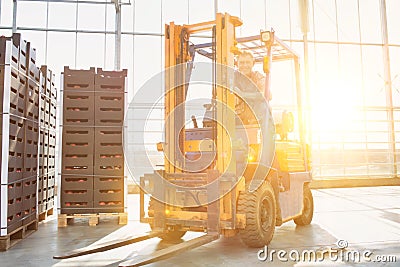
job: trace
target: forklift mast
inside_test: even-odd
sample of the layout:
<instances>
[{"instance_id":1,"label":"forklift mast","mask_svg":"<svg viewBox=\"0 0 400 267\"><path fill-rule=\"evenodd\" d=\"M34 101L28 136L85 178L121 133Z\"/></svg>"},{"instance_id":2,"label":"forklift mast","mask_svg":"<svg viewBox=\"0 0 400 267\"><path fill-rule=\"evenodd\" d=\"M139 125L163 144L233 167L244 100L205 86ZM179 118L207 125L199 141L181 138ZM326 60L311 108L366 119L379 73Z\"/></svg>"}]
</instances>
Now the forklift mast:
<instances>
[{"instance_id":1,"label":"forklift mast","mask_svg":"<svg viewBox=\"0 0 400 267\"><path fill-rule=\"evenodd\" d=\"M229 83L234 77L226 77L233 74L226 69L234 67L234 55L231 51L235 48L235 27L239 26L243 23L236 17L218 13L215 21L212 21L189 25L176 25L172 22L165 26L165 67L166 71L165 86L165 142L164 151L165 171L167 174L174 173L182 173L185 169L185 158L182 157L185 139L185 103L188 85L194 53L190 51L189 39L190 35L211 31L213 35L213 48L215 52L213 55L214 73L215 85L213 89L213 100L217 103L224 103L217 107L214 121L224 121L225 127L217 123L213 135L213 140L216 145L216 157L215 166L219 173L231 172L234 173L236 169L234 156L232 152L231 143L230 139L235 131L235 122L231 112L227 109L235 110L235 95L227 91L227 88L232 88L233 85Z\"/></svg>"}]
</instances>

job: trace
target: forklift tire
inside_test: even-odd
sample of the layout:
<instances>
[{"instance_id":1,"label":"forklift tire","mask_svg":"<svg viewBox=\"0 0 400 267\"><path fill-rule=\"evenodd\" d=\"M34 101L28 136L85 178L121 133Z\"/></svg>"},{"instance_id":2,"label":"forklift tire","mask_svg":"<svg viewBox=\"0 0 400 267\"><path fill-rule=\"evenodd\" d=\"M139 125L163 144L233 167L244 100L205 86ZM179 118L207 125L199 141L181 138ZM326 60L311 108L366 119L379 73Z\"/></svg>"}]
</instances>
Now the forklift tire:
<instances>
[{"instance_id":1,"label":"forklift tire","mask_svg":"<svg viewBox=\"0 0 400 267\"><path fill-rule=\"evenodd\" d=\"M169 241L177 241L181 239L186 233L186 231L175 230L171 230L158 237L162 239L162 240ZM150 217L154 217L154 203L156 200L152 198L150 198L148 209L148 216ZM153 230L153 224L151 223L149 223L151 229Z\"/></svg>"},{"instance_id":2,"label":"forklift tire","mask_svg":"<svg viewBox=\"0 0 400 267\"><path fill-rule=\"evenodd\" d=\"M245 228L239 230L239 234L242 241L244 243L249 247L254 247L256 248L268 245L271 241L274 234L276 222L276 202L273 188L269 182L265 182L254 192L248 192L247 190L239 193L237 213L246 214L246 224Z\"/></svg>"},{"instance_id":3,"label":"forklift tire","mask_svg":"<svg viewBox=\"0 0 400 267\"><path fill-rule=\"evenodd\" d=\"M160 236L158 237L165 241L172 242L179 241L186 233L186 231L175 230L171 230Z\"/></svg>"},{"instance_id":4,"label":"forklift tire","mask_svg":"<svg viewBox=\"0 0 400 267\"><path fill-rule=\"evenodd\" d=\"M302 214L298 217L294 219L295 224L301 226L309 225L311 223L313 216L314 205L313 204L313 197L310 189L308 184L305 184L303 190L303 207Z\"/></svg>"}]
</instances>

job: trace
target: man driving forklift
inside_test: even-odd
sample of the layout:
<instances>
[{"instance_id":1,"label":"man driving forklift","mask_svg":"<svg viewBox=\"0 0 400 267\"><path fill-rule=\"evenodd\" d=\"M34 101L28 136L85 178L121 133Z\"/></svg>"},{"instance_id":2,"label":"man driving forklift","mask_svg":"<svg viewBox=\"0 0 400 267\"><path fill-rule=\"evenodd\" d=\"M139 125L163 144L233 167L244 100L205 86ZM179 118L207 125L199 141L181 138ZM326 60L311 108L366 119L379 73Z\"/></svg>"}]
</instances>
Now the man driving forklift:
<instances>
[{"instance_id":1,"label":"man driving forklift","mask_svg":"<svg viewBox=\"0 0 400 267\"><path fill-rule=\"evenodd\" d=\"M254 92L255 86L263 94L265 99L269 102L272 98L272 93L268 90L264 96L265 88L265 76L259 72L253 69L255 64L254 56L249 51L245 51L238 55L237 62L238 70L235 74L235 86L240 90L245 93L249 93ZM282 219L279 198L279 176L278 172L279 168L279 163L275 154L271 169L272 175L271 184L273 188L276 202L276 225L278 226L282 225ZM245 122L249 122L249 117L255 117L250 114L251 112L249 105L244 104L243 100L239 100L236 109L240 118ZM256 107L262 105L253 104L254 112L264 112L263 109L259 109ZM258 115L261 117L263 115Z\"/></svg>"}]
</instances>

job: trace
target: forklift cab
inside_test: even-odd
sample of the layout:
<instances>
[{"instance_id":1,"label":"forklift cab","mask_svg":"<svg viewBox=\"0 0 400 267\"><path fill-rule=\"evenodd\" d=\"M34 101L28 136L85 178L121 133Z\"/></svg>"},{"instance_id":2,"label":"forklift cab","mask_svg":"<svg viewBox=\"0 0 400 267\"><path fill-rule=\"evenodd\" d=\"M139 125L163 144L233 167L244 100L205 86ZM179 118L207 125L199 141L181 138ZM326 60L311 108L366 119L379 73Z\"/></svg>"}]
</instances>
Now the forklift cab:
<instances>
[{"instance_id":1,"label":"forklift cab","mask_svg":"<svg viewBox=\"0 0 400 267\"><path fill-rule=\"evenodd\" d=\"M236 133L241 136L240 125L248 129L260 127L255 116L257 101L265 100L268 104L268 110L262 108L260 113L271 113L274 125L274 132L269 134L274 135L275 147L279 163L283 171L305 171L309 170L308 160L299 160L308 158L308 149L305 140L303 117L302 95L300 85L299 57L295 52L276 36L273 30L262 32L258 35L240 38L236 39L237 44L233 52L235 56L234 82L235 90L239 93L235 100L235 112L239 115L236 119ZM258 88L253 81L238 71L237 60L241 53L250 53L254 59L254 70L265 78L264 88ZM211 128L215 122L213 115L215 105L211 103L204 103L205 112L202 121L203 128ZM204 43L202 44L192 45L192 51L213 60L212 43ZM254 144L250 144L251 148L248 152L247 158L248 162L255 162L259 156L253 154L260 149ZM275 65L279 65L280 70L285 69L286 73L271 80ZM288 164L288 155L297 157L296 165ZM286 153L289 146L291 151L300 151L296 156ZM257 119L263 119L268 114L259 114ZM186 134L197 130L186 129ZM199 125L194 117L193 115L194 124ZM247 137L253 135L248 133ZM248 87L243 89L243 85ZM245 82L235 81L240 80Z\"/></svg>"}]
</instances>

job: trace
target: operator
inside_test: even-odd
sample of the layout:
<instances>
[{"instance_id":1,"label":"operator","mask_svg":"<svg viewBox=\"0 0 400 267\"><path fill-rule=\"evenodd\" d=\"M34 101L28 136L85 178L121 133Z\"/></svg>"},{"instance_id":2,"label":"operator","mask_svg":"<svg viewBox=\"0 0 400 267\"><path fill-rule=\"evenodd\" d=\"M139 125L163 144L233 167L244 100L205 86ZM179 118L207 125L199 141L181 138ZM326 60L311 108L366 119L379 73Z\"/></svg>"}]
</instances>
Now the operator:
<instances>
[{"instance_id":1,"label":"operator","mask_svg":"<svg viewBox=\"0 0 400 267\"><path fill-rule=\"evenodd\" d=\"M268 102L272 99L272 95L268 90L267 95L264 95L265 91L265 76L259 72L253 70L255 63L253 55L249 52L245 51L239 55L237 60L239 73L235 73L235 85L241 92L245 98L253 93L254 93L255 84L257 88ZM279 164L275 153L271 168L272 175L271 184L273 188L276 202L276 225L278 226L282 225L282 220L279 197L279 179L278 175L279 171ZM240 100L237 106L240 107L236 109L241 113L238 114L244 123L248 122L249 117L255 117L251 115L250 107L241 100ZM257 108L257 106L261 107L262 105L256 104L261 100L259 99L252 103L248 103L253 105L253 109L255 113L266 112L265 109ZM244 75L247 79L242 76Z\"/></svg>"},{"instance_id":2,"label":"operator","mask_svg":"<svg viewBox=\"0 0 400 267\"><path fill-rule=\"evenodd\" d=\"M239 72L243 74L248 78L256 85L258 89L264 96L267 101L269 101L273 98L270 92L268 92L266 96L264 95L265 91L265 76L259 72L257 71L253 71L253 68L255 64L255 61L253 55L249 52L245 51L240 54L237 61L238 63L238 68ZM242 84L237 84L240 89L245 92L250 89L251 91L252 86L239 86ZM244 79L238 79L237 82L241 83Z\"/></svg>"}]
</instances>

